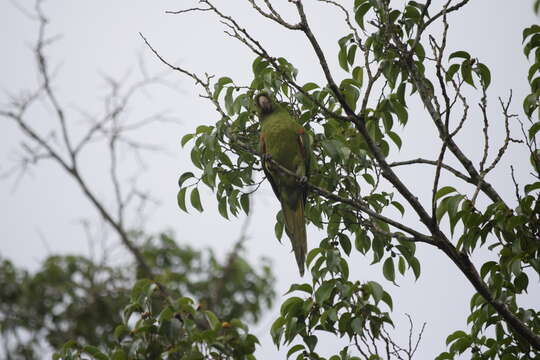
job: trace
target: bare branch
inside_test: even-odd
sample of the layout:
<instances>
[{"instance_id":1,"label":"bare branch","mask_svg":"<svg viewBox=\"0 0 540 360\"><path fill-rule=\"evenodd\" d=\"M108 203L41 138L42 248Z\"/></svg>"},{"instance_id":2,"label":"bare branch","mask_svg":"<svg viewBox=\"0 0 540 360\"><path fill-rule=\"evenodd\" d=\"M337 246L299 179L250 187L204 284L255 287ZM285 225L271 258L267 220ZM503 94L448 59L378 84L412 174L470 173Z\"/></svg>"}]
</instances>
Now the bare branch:
<instances>
[{"instance_id":1,"label":"bare branch","mask_svg":"<svg viewBox=\"0 0 540 360\"><path fill-rule=\"evenodd\" d=\"M124 143L136 150L144 149L144 144L140 144L123 136L123 129L119 122L119 116L125 109L129 101L136 91L143 88L149 82L145 80L136 84L128 90L123 99L118 91L121 85L108 78L112 91L106 101L109 105L113 104L104 118L95 122L75 146L68 125L74 122L69 121L67 114L54 90L49 70L48 61L45 51L51 40L46 38L47 20L41 7L42 1L37 0L35 9L39 27L37 41L33 51L37 61L37 70L41 80L39 87L28 95L13 99L7 109L0 110L0 116L10 119L16 124L29 143L23 142L22 149L27 155L22 164L25 169L30 163L34 164L43 159L50 159L57 163L77 184L84 195L97 211L102 219L111 227L118 236L121 242L130 252L134 256L141 273L154 280L153 272L147 264L140 251L134 244L124 223L124 216L127 200L122 196L121 185L122 181L119 177L117 155L119 142ZM117 206L115 215L113 210L109 209L92 188L79 168L78 161L81 150L91 141L98 132L108 136L108 147L110 158L110 176L113 186ZM28 110L40 97L44 97L52 106L54 111L54 119L59 125L61 133L61 142L60 147L54 145L55 138L48 135L42 135L36 129L29 125L30 121L26 119ZM162 294L168 299L166 288L157 281L156 283Z\"/></svg>"},{"instance_id":2,"label":"bare branch","mask_svg":"<svg viewBox=\"0 0 540 360\"><path fill-rule=\"evenodd\" d=\"M446 136L442 139L443 141L437 162L432 191L432 218L436 219L437 199L436 194L437 194L441 171L441 169L448 143L448 137L451 107L451 102L447 92L446 85L443 79L442 60L446 44L448 25L446 15L446 5L443 9L444 13L443 18L444 27L441 46L438 46L433 38L430 38L433 50L436 60L436 75L439 81L445 105L444 115L445 113L445 132ZM422 12L425 14L430 3L428 0ZM416 41L419 41L421 32L419 30ZM435 106L439 107L438 102Z\"/></svg>"},{"instance_id":3,"label":"bare branch","mask_svg":"<svg viewBox=\"0 0 540 360\"><path fill-rule=\"evenodd\" d=\"M455 5L447 8L445 11L443 10L438 13L425 22L421 29L420 34L432 23L442 16L444 16L444 13L450 13L458 10L469 2L469 0L462 0L462 1ZM450 0L447 2L447 6L452 1Z\"/></svg>"},{"instance_id":4,"label":"bare branch","mask_svg":"<svg viewBox=\"0 0 540 360\"><path fill-rule=\"evenodd\" d=\"M319 0L317 1L322 2L330 4L336 7L341 10L344 14L346 23L349 28L354 36L355 39L360 48L365 51L364 47L362 44L362 42L357 30L352 24L351 20L351 16L349 12L344 6L337 2L332 0Z\"/></svg>"},{"instance_id":5,"label":"bare branch","mask_svg":"<svg viewBox=\"0 0 540 360\"><path fill-rule=\"evenodd\" d=\"M289 29L294 30L300 30L300 24L291 24L285 21L277 11L276 12L269 0L264 0L264 1L270 12L266 12L259 6L257 4L255 0L247 0L257 12L263 16Z\"/></svg>"}]
</instances>

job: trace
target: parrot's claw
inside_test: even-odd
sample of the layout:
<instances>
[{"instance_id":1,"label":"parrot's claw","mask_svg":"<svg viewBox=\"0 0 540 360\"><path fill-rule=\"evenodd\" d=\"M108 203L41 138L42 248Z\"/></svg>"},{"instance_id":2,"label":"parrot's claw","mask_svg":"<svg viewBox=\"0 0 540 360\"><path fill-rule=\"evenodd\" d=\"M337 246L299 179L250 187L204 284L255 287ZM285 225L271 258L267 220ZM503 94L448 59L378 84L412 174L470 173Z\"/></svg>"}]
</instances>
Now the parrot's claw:
<instances>
[{"instance_id":1,"label":"parrot's claw","mask_svg":"<svg viewBox=\"0 0 540 360\"><path fill-rule=\"evenodd\" d=\"M302 176L298 178L297 177L297 182L302 185L305 185L306 184L308 179L307 178L306 176Z\"/></svg>"},{"instance_id":2,"label":"parrot's claw","mask_svg":"<svg viewBox=\"0 0 540 360\"><path fill-rule=\"evenodd\" d=\"M263 161L267 161L272 160L272 156L271 155L267 153L263 153L261 156L261 157Z\"/></svg>"}]
</instances>

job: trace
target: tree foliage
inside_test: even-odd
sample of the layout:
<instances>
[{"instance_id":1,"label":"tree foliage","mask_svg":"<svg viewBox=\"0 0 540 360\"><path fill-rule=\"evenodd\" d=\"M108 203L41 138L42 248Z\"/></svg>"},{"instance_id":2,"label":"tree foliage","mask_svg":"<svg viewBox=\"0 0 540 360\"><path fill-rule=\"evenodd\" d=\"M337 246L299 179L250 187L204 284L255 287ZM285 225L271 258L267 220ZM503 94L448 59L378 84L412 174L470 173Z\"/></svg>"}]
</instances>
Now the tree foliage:
<instances>
[{"instance_id":1,"label":"tree foliage","mask_svg":"<svg viewBox=\"0 0 540 360\"><path fill-rule=\"evenodd\" d=\"M385 325L391 325L392 297L378 284L371 281L360 283L349 272L347 257L353 250L372 257L374 263L381 262L384 278L396 283L397 275L412 271L417 279L421 272L421 260L416 257L416 244L421 243L436 247L445 254L474 287L467 330L454 332L447 337L448 349L437 358L451 359L469 350L473 359L533 359L540 350L540 309L521 308L519 298L527 293L532 276L540 274L540 250L538 219L540 212L537 133L540 128L538 117L540 42L540 27L535 25L523 31L524 54L533 59L528 78L532 92L524 99L523 110L531 125L524 125L512 111L512 92L506 100L499 99L505 134L497 152L491 153L489 131L492 120L488 114L488 90L493 77L486 61L460 49L447 49L446 42L451 16L465 10L468 1L448 2L438 8L430 3L356 0L352 8L332 1L322 1L344 13L349 32L338 40L337 62L347 75L339 81L313 31L302 1L291 1L298 22L288 22L267 1L265 6L249 1L259 14L288 30L302 32L314 50L314 61L320 63L326 83L298 83L298 69L285 58L272 54L233 18L209 1L201 1L203 7L176 12L211 11L227 26L227 34L245 44L254 54L251 84L238 84L232 78L204 79L168 63L147 43L161 61L191 77L201 86L219 114L215 124L199 126L194 133L183 136L182 145L192 141L191 160L200 171L199 176L190 172L180 176L179 207L185 211L188 197L193 207L202 211L197 188L203 183L215 192L221 215L235 214L259 182L254 174L260 155L256 150L259 124L251 100L257 91L268 91L289 108L310 134L314 169L307 185L311 193L305 212L306 220L327 234L307 256L312 278L311 283L291 285L291 291L299 292L285 300L271 330L276 345L287 344L298 359L321 358L316 346L320 331L348 337L351 343L329 359L380 358L384 352L379 352L375 343L379 342L388 357L413 356L384 336ZM408 100L414 96L420 99L437 132L432 135L442 139L438 158L395 162L388 160L402 147L401 130L409 121ZM500 195L497 184L488 183L488 176L514 142L524 144L529 148L532 179L522 187L515 183L515 198L510 203ZM399 166L414 166L427 163L435 169L431 199L418 199L415 184L405 184L394 170ZM481 158L476 165L458 144L459 135L472 115L483 120ZM392 217L391 208L418 217L419 224L407 224ZM497 259L481 264L472 263L471 254L487 250ZM283 234L283 218L277 213L275 230L278 240ZM443 34L437 39L426 30L438 24ZM510 130L521 124L523 139L514 138ZM440 181L443 170L456 178L447 184ZM470 102L478 102L479 112L471 115ZM457 165L450 165L444 160L450 153L457 161ZM383 183L393 185L394 192L384 191Z\"/></svg>"},{"instance_id":2,"label":"tree foliage","mask_svg":"<svg viewBox=\"0 0 540 360\"><path fill-rule=\"evenodd\" d=\"M44 349L63 349L60 353L68 357L83 352L94 356L107 348L114 348L113 354L130 354L129 358L151 358L161 349L173 354L175 346L184 349L186 343L194 346L189 352L195 354L198 350L198 337L209 345L219 342L218 335L227 338L222 352L233 354L252 351L253 345L235 343L248 330L238 319L257 321L263 310L272 305L274 281L268 263L263 259L259 267L251 266L241 254L236 253L220 262L210 250L202 251L186 246L179 246L170 235L164 233L157 237L147 237L141 247L141 252L153 270L162 274L158 280L169 290L167 298L160 296L156 283L137 276L136 263L112 266L80 256L50 256L34 274L20 269L7 260L2 261L0 270L0 327L5 346L4 350L8 358L39 359ZM151 344L144 343L148 338L156 338ZM213 331L213 338L205 337ZM193 331L189 336L182 331ZM65 346L67 340L72 340Z\"/></svg>"}]
</instances>

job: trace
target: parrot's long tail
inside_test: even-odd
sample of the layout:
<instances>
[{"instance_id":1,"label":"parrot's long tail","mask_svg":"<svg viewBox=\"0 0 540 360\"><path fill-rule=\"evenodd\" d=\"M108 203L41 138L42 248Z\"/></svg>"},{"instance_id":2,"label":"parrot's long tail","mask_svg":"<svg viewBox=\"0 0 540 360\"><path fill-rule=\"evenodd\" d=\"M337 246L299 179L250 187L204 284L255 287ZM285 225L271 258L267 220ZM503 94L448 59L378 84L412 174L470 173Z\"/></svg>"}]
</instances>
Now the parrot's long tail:
<instances>
[{"instance_id":1,"label":"parrot's long tail","mask_svg":"<svg viewBox=\"0 0 540 360\"><path fill-rule=\"evenodd\" d=\"M293 250L295 255L301 277L304 275L305 263L307 249L306 228L304 216L304 206L303 202L299 198L294 209L287 204L288 203L282 202L282 209L285 222L285 229L291 241Z\"/></svg>"}]
</instances>

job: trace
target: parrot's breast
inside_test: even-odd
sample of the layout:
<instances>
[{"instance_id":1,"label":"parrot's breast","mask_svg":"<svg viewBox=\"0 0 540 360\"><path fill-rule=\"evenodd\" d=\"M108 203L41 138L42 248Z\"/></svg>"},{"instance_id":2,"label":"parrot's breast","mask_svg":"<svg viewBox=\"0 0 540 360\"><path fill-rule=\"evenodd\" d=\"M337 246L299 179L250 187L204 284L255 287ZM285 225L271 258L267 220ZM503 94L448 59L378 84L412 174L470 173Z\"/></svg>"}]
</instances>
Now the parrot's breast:
<instances>
[{"instance_id":1,"label":"parrot's breast","mask_svg":"<svg viewBox=\"0 0 540 360\"><path fill-rule=\"evenodd\" d=\"M291 118L289 114L280 113L269 116L262 125L261 133L264 139L267 154L271 155L274 160L292 171L297 171L297 167L303 163L302 155L299 140L299 135L300 125Z\"/></svg>"}]
</instances>

